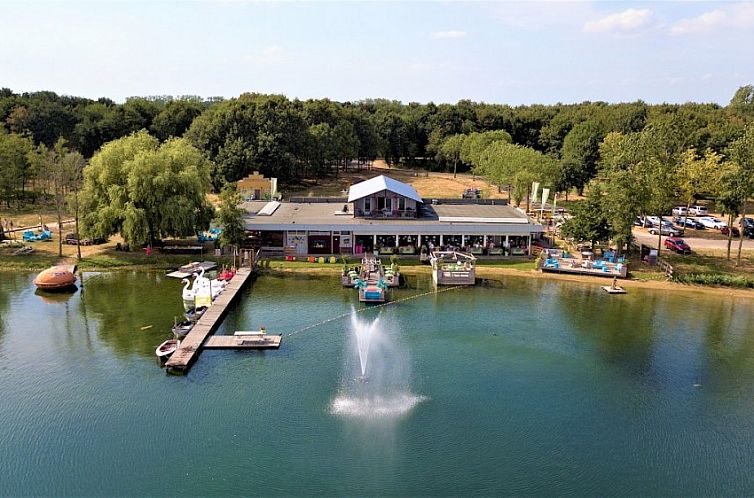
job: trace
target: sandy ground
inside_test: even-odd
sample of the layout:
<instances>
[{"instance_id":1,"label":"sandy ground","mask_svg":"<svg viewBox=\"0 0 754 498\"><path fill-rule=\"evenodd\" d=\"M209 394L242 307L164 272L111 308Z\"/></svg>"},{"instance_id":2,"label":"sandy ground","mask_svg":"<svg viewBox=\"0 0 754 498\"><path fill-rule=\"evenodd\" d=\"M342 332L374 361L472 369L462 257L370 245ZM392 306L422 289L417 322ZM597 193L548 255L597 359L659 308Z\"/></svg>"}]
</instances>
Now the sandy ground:
<instances>
[{"instance_id":1,"label":"sandy ground","mask_svg":"<svg viewBox=\"0 0 754 498\"><path fill-rule=\"evenodd\" d=\"M354 170L340 173L338 178L330 178L318 181L317 185L313 185L307 188L283 189L284 197L333 196L346 196L349 185L383 174L402 182L412 185L423 198L461 198L465 188L480 188L483 198L507 198L507 192L500 193L497 188L480 178L469 174L458 174L455 179L451 173L440 173L393 167L388 166L383 160L375 160L370 169Z\"/></svg>"}]
</instances>

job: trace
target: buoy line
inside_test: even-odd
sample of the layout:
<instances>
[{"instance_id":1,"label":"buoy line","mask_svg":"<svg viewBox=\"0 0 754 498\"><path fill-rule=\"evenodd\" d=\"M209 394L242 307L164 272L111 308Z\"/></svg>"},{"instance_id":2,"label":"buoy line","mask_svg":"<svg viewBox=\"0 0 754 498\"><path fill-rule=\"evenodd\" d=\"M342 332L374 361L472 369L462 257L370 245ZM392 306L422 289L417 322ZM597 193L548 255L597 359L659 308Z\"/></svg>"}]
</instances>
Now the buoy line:
<instances>
[{"instance_id":1,"label":"buoy line","mask_svg":"<svg viewBox=\"0 0 754 498\"><path fill-rule=\"evenodd\" d=\"M286 335L291 336L318 327L331 322L342 319L355 314L404 302L426 296L463 288L465 286L453 286L437 290L431 291L410 296L376 305L372 305L345 313L316 323L302 328L289 333Z\"/></svg>"}]
</instances>

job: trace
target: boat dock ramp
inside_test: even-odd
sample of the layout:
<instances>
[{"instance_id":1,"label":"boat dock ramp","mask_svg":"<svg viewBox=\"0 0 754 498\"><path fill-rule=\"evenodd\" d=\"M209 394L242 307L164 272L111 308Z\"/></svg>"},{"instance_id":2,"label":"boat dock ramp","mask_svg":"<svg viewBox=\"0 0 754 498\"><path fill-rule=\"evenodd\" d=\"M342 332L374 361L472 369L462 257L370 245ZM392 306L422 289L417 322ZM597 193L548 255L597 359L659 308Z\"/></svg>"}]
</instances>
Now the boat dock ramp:
<instances>
[{"instance_id":1,"label":"boat dock ramp","mask_svg":"<svg viewBox=\"0 0 754 498\"><path fill-rule=\"evenodd\" d=\"M272 335L268 336L262 333L236 336L215 336L211 335L221 323L229 308L252 275L252 268L245 267L238 269L236 274L223 291L197 322L170 358L165 365L167 372L173 374L185 374L203 349L266 349L279 348L282 337Z\"/></svg>"}]
</instances>

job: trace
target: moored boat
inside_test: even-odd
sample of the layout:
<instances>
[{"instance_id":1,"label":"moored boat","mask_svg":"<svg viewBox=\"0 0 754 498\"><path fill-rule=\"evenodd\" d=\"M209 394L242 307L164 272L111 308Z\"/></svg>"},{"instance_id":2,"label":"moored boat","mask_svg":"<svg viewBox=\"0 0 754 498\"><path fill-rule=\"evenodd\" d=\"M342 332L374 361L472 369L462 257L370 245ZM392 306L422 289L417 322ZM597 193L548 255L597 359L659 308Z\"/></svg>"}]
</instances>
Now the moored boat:
<instances>
[{"instance_id":1,"label":"moored boat","mask_svg":"<svg viewBox=\"0 0 754 498\"><path fill-rule=\"evenodd\" d=\"M191 308L184 313L184 315L188 321L195 322L203 315L207 308L206 306L202 306L196 307Z\"/></svg>"},{"instance_id":2,"label":"moored boat","mask_svg":"<svg viewBox=\"0 0 754 498\"><path fill-rule=\"evenodd\" d=\"M475 276L475 269L476 257L471 254L463 253L455 251L438 251L431 253L432 279L436 285L475 285L476 281Z\"/></svg>"},{"instance_id":3,"label":"moored boat","mask_svg":"<svg viewBox=\"0 0 754 498\"><path fill-rule=\"evenodd\" d=\"M192 321L187 320L176 323L172 328L172 331L176 339L182 339L186 337L196 323Z\"/></svg>"},{"instance_id":4,"label":"moored boat","mask_svg":"<svg viewBox=\"0 0 754 498\"><path fill-rule=\"evenodd\" d=\"M179 341L175 339L170 339L165 341L158 346L155 351L157 357L162 358L166 358L173 354L176 350L179 344Z\"/></svg>"},{"instance_id":5,"label":"moored boat","mask_svg":"<svg viewBox=\"0 0 754 498\"><path fill-rule=\"evenodd\" d=\"M59 265L47 269L39 273L33 283L40 289L47 291L63 290L75 287L76 278L75 274L76 270L76 265Z\"/></svg>"}]
</instances>

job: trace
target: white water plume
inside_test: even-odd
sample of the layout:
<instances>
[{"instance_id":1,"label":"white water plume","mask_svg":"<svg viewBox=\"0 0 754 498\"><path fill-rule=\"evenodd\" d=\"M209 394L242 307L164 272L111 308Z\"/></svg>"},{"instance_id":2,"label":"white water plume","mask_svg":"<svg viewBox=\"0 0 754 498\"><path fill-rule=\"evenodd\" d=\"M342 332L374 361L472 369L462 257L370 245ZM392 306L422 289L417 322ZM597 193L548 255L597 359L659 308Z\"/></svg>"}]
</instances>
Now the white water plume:
<instances>
[{"instance_id":1,"label":"white water plume","mask_svg":"<svg viewBox=\"0 0 754 498\"><path fill-rule=\"evenodd\" d=\"M354 313L351 318L352 329L356 337L362 377L366 375L366 370L368 359L370 344L375 331L379 322L379 316L372 323L368 323L359 319Z\"/></svg>"},{"instance_id":2,"label":"white water plume","mask_svg":"<svg viewBox=\"0 0 754 498\"><path fill-rule=\"evenodd\" d=\"M407 393L399 393L394 396L389 398L384 398L381 396L376 396L369 398L363 398L343 396L336 397L332 402L331 411L333 414L352 417L367 418L386 418L399 417L404 415L411 411L414 407L426 399L426 397Z\"/></svg>"},{"instance_id":3,"label":"white water plume","mask_svg":"<svg viewBox=\"0 0 754 498\"><path fill-rule=\"evenodd\" d=\"M353 352L345 357L343 384L331 405L331 413L339 416L369 419L387 419L396 418L406 415L417 405L427 398L411 391L411 363L409 351L400 339L400 330L381 311L381 315L371 320L354 313L351 318L351 333L349 337L349 350Z\"/></svg>"}]
</instances>

